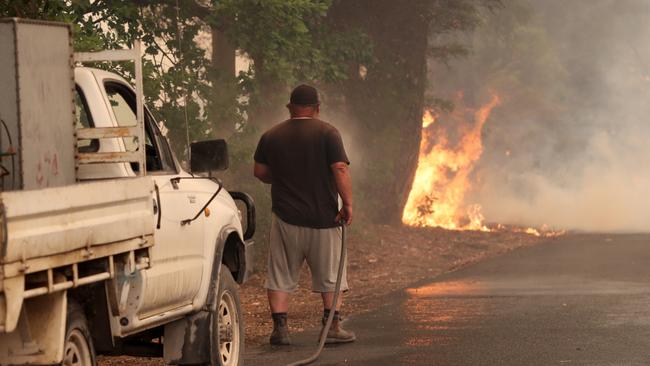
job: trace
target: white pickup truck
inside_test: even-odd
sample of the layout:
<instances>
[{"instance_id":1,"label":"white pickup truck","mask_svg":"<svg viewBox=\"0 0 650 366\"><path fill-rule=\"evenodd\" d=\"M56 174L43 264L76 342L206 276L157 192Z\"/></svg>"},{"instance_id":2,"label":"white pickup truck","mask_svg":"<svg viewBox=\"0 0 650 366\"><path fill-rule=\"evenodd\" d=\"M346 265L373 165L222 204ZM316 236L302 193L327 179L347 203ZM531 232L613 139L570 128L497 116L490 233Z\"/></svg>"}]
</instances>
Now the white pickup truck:
<instances>
[{"instance_id":1,"label":"white pickup truck","mask_svg":"<svg viewBox=\"0 0 650 366\"><path fill-rule=\"evenodd\" d=\"M224 140L205 141L192 144L190 162L192 173L183 171L151 114L142 104L142 96L118 75L97 69L74 66L74 61L93 61L92 55L71 55L70 28L65 24L6 19L0 21L0 171L0 365L32 364L96 365L96 354L122 354L161 357L169 364L240 365L245 339L236 283L243 283L251 271L255 215L253 201L244 193L227 191L217 179L200 175L227 167L227 152ZM137 46L132 53L138 75L140 51ZM114 60L123 57L107 52L98 56ZM245 218L234 201L241 200Z\"/></svg>"}]
</instances>

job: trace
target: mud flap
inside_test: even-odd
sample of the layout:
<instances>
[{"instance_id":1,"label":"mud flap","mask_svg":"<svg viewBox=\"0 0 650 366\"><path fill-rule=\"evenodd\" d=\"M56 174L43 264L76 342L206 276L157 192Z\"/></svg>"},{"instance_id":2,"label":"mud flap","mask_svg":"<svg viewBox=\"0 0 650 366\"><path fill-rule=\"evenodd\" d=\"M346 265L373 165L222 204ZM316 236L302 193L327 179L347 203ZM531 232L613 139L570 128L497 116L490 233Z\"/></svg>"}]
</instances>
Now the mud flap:
<instances>
[{"instance_id":1,"label":"mud flap","mask_svg":"<svg viewBox=\"0 0 650 366\"><path fill-rule=\"evenodd\" d=\"M53 294L45 295L26 300L22 308L17 327L13 332L0 334L0 365L17 364L52 364L61 362L63 358L63 346L65 334L66 314L66 306L67 302L66 291L62 291Z\"/></svg>"},{"instance_id":2,"label":"mud flap","mask_svg":"<svg viewBox=\"0 0 650 366\"><path fill-rule=\"evenodd\" d=\"M209 351L210 347L210 314L206 311L202 311L185 317L168 324L164 326L164 363L172 365L201 364L210 363Z\"/></svg>"},{"instance_id":3,"label":"mud flap","mask_svg":"<svg viewBox=\"0 0 650 366\"><path fill-rule=\"evenodd\" d=\"M254 241L250 239L244 241L244 243L239 245L239 254L242 259L238 273L238 277L236 280L237 283L241 284L245 283L252 274L254 269L253 265L254 261Z\"/></svg>"}]
</instances>

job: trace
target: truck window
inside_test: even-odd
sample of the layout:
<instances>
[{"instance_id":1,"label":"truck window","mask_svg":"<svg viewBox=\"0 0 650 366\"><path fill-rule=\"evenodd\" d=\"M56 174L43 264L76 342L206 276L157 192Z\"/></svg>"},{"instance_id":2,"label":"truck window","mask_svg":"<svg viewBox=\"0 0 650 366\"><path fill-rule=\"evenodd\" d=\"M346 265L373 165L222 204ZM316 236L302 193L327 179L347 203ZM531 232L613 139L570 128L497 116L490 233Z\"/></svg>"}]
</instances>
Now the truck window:
<instances>
[{"instance_id":1,"label":"truck window","mask_svg":"<svg viewBox=\"0 0 650 366\"><path fill-rule=\"evenodd\" d=\"M76 86L74 95L75 107L75 125L77 129L84 128L91 128L95 126L91 115L88 110L88 106L84 95L80 88ZM92 140L78 140L77 145L78 151L84 153L93 152L97 152L99 148L99 140L94 139Z\"/></svg>"},{"instance_id":2,"label":"truck window","mask_svg":"<svg viewBox=\"0 0 650 366\"><path fill-rule=\"evenodd\" d=\"M147 116L146 121L155 139L159 149L164 170L169 171L178 172L175 163L173 155L167 139L161 132L158 125L150 114L147 112L144 114Z\"/></svg>"},{"instance_id":3,"label":"truck window","mask_svg":"<svg viewBox=\"0 0 650 366\"><path fill-rule=\"evenodd\" d=\"M131 108L123 95L116 89L107 87L107 95L117 122L120 127L132 127L137 125L136 113ZM127 151L136 151L138 147L135 137L124 137L123 139ZM145 143L150 144L150 140Z\"/></svg>"},{"instance_id":4,"label":"truck window","mask_svg":"<svg viewBox=\"0 0 650 366\"><path fill-rule=\"evenodd\" d=\"M155 172L158 171L171 171L176 172L175 166L168 146L158 129L149 111L145 107L145 137L146 163L147 171ZM135 96L131 89L120 83L116 82L106 82L105 85L106 92L116 119L119 126L136 126L137 124ZM124 137L124 143L127 151L135 151L139 147L134 137ZM137 164L133 164L133 168L137 171Z\"/></svg>"}]
</instances>

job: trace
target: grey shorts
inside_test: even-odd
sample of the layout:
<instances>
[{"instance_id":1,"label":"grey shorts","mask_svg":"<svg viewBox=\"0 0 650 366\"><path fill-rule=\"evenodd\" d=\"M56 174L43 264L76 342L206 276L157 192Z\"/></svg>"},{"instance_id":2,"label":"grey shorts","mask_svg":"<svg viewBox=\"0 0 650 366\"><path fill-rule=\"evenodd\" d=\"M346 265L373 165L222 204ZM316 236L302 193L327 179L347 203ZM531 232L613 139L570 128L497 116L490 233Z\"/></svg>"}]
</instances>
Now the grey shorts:
<instances>
[{"instance_id":1,"label":"grey shorts","mask_svg":"<svg viewBox=\"0 0 650 366\"><path fill-rule=\"evenodd\" d=\"M273 213L271 226L268 262L268 275L265 288L272 290L288 292L294 291L298 284L302 264L307 260L312 276L312 292L334 292L341 251L341 228L316 229L287 224ZM347 263L345 263L341 285L341 291L348 291L347 274Z\"/></svg>"}]
</instances>

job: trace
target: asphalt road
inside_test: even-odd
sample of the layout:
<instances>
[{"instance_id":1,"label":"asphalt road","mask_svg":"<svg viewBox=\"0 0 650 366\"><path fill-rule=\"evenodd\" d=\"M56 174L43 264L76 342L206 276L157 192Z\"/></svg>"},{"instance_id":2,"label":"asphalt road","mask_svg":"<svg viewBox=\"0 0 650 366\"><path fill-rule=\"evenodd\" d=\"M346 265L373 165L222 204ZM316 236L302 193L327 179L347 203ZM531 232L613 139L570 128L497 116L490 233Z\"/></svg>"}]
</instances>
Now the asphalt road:
<instances>
[{"instance_id":1,"label":"asphalt road","mask_svg":"<svg viewBox=\"0 0 650 366\"><path fill-rule=\"evenodd\" d=\"M562 365L650 365L650 235L568 235L548 243L514 251L503 256L413 286L386 300L384 306L364 315L351 317L345 325L356 332L359 339L356 343L326 348L317 365ZM307 356L315 349L317 334L313 332L292 335L294 346L277 348L262 346L248 350L245 365L283 365Z\"/></svg>"}]
</instances>

